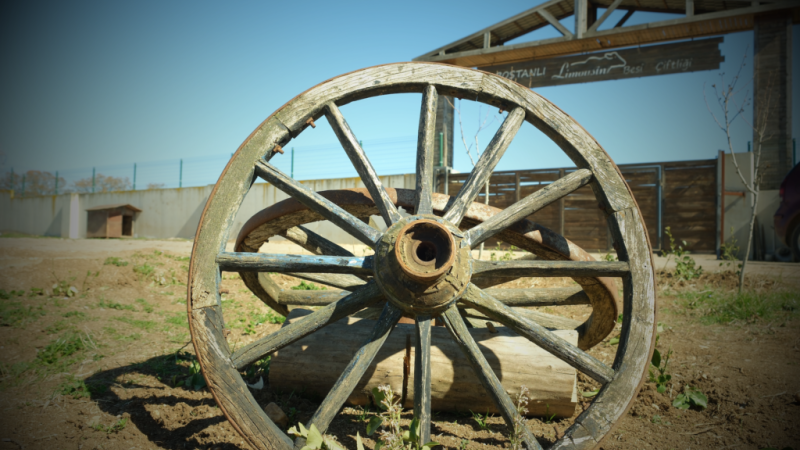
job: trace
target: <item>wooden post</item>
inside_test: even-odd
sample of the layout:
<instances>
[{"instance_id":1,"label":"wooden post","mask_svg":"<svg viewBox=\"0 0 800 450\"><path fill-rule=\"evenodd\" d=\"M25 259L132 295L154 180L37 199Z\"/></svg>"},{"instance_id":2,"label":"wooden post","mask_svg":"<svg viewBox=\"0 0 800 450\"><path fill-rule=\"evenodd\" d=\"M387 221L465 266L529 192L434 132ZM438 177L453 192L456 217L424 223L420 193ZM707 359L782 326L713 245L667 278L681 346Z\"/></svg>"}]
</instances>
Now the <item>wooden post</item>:
<instances>
[{"instance_id":1,"label":"wooden post","mask_svg":"<svg viewBox=\"0 0 800 450\"><path fill-rule=\"evenodd\" d=\"M756 15L754 30L754 69L753 124L756 129L761 128L766 117L765 137L761 149L761 179L760 188L766 190L778 189L783 179L792 167L791 135L792 123L792 18L790 14L779 13L767 15ZM758 136L754 131L753 142L757 146Z\"/></svg>"},{"instance_id":2,"label":"wooden post","mask_svg":"<svg viewBox=\"0 0 800 450\"><path fill-rule=\"evenodd\" d=\"M588 26L588 0L575 0L575 37L579 39L583 38L587 30Z\"/></svg>"}]
</instances>

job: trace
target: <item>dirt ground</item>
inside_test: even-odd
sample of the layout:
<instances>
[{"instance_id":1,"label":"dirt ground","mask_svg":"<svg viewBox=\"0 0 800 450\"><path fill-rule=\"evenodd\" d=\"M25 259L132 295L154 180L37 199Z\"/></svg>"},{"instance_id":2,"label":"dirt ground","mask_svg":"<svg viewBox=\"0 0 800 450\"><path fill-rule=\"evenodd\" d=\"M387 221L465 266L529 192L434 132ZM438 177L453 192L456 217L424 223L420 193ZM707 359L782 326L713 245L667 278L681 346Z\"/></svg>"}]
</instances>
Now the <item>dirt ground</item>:
<instances>
[{"instance_id":1,"label":"dirt ground","mask_svg":"<svg viewBox=\"0 0 800 450\"><path fill-rule=\"evenodd\" d=\"M74 240L0 237L0 449L249 449L220 412L198 373L185 316L185 287L191 243L186 241L122 240ZM726 295L735 289L735 274L712 272L718 262L703 262L707 274L689 282L677 280L668 272L659 273L658 319L662 324L657 348L665 355L672 350L667 371L672 378L663 394L647 381L633 406L603 443L603 449L733 449L800 448L800 321L797 314L800 297L800 265L763 266L762 262L746 284L758 305L715 306L704 296ZM280 327L280 318L249 293L237 276L226 274L222 286L225 291L223 305L232 345L247 343ZM432 436L446 448L496 449L507 448L509 431L500 417L489 417L482 427L470 413L436 413ZM272 392L268 386L252 392L262 406L275 401L295 421L306 423L320 401L290 392ZM329 429L347 448L355 448L355 433L365 434L367 414L360 408L345 407ZM586 404L580 402L572 418L550 421L531 418L527 424L545 446L566 429ZM708 397L708 408L682 410L672 404L687 384L702 391ZM616 330L589 352L608 364L614 359ZM781 293L780 307L771 312L759 308L758 298ZM588 308L579 306L556 311L576 319L586 316ZM597 385L579 374L578 392L591 392ZM285 289L299 284L297 279L280 276L277 281ZM731 309L751 308L741 319L730 319ZM516 286L542 285L540 280L516 280ZM258 367L245 375L250 383L258 379ZM569 285L572 280L553 280L549 285ZM366 448L374 448L375 441L365 439Z\"/></svg>"}]
</instances>

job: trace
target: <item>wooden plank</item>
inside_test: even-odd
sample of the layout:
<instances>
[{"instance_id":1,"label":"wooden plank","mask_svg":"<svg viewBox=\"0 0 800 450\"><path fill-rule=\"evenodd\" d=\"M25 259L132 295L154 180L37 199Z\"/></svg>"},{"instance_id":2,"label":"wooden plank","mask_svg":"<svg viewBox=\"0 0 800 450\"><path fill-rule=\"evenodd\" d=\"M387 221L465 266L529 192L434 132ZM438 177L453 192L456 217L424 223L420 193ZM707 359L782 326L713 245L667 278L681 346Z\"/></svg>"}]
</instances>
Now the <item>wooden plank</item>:
<instances>
[{"instance_id":1,"label":"wooden plank","mask_svg":"<svg viewBox=\"0 0 800 450\"><path fill-rule=\"evenodd\" d=\"M370 256L364 257L351 257L316 255L295 255L273 254L241 252L222 252L215 258L221 270L242 272L247 271L287 273L286 272L336 273L370 275L373 271L374 258Z\"/></svg>"},{"instance_id":2,"label":"wooden plank","mask_svg":"<svg viewBox=\"0 0 800 450\"><path fill-rule=\"evenodd\" d=\"M621 261L551 261L543 260L527 261L523 260L501 261L474 260L473 265L473 274L485 273L491 275L525 277L613 277L624 276L629 273L628 263Z\"/></svg>"},{"instance_id":3,"label":"wooden plank","mask_svg":"<svg viewBox=\"0 0 800 450\"><path fill-rule=\"evenodd\" d=\"M436 114L438 99L438 95L434 86L427 86L423 94L417 142L416 174L415 187L416 196L414 214L432 214L431 202L433 174L433 163L434 149L436 138L435 134Z\"/></svg>"}]
</instances>

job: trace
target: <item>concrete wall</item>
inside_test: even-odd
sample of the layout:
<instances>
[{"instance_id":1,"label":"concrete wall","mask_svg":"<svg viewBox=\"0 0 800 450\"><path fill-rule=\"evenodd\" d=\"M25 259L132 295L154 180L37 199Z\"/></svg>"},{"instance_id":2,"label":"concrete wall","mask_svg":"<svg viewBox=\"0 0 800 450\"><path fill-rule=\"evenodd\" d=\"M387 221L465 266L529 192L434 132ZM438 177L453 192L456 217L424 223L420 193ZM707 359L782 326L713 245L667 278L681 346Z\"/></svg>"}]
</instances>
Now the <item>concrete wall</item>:
<instances>
[{"instance_id":1,"label":"concrete wall","mask_svg":"<svg viewBox=\"0 0 800 450\"><path fill-rule=\"evenodd\" d=\"M740 248L738 256L740 259L744 254L748 236L754 196L746 190L737 172L730 154L725 154L725 190L729 192L747 192L744 198L737 196L725 196L724 209L724 227L723 234L725 243L731 244L733 237ZM785 247L775 233L773 217L778 208L780 201L778 190L760 190L757 208L757 215L758 223L764 234L764 253L768 260L770 255L775 255L777 249ZM736 159L747 183L751 183L753 178L753 153L736 153ZM751 246L749 258L753 257L755 249Z\"/></svg>"},{"instance_id":2,"label":"concrete wall","mask_svg":"<svg viewBox=\"0 0 800 450\"><path fill-rule=\"evenodd\" d=\"M177 237L190 239L194 237L202 212L214 186L87 194L67 194L54 196L15 198L12 192L7 191L0 194L0 230L20 232L25 234L79 238L85 238L88 217L87 208L111 204L130 204L142 210L135 216L134 233L136 237L159 238ZM242 225L257 212L289 196L267 183L258 183L253 185L245 199L234 223L234 230L229 238L234 239ZM311 189L316 191L364 187L360 178L351 178L302 181ZM356 244L356 240L331 223L326 221L310 224L309 228L341 244ZM388 187L413 189L415 181L414 174L381 176L382 183Z\"/></svg>"}]
</instances>

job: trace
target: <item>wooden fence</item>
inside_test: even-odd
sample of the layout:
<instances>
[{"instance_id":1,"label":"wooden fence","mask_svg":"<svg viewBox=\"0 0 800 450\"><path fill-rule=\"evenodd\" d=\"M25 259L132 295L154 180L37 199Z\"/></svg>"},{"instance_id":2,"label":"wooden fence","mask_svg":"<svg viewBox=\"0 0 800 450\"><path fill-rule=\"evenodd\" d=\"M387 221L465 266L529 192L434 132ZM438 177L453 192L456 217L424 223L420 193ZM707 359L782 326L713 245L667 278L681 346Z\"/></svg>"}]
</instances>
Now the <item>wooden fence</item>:
<instances>
[{"instance_id":1,"label":"wooden fence","mask_svg":"<svg viewBox=\"0 0 800 450\"><path fill-rule=\"evenodd\" d=\"M668 226L677 242L685 240L690 251L700 253L714 253L716 249L717 160L663 162L640 165L619 165L620 170L629 186L641 210L654 249L669 248L669 241L664 231ZM530 219L561 234L586 250L606 252L611 250L612 244L603 212L598 208L598 202L589 186L585 186L534 214ZM560 178L576 168L508 171L493 172L489 189L489 205L504 208ZM469 174L449 174L446 191L454 196L460 189ZM437 192L445 192L444 176L438 176ZM486 202L483 190L476 201ZM486 243L491 247L498 245L498 241L491 240Z\"/></svg>"}]
</instances>

